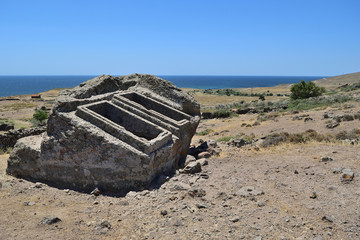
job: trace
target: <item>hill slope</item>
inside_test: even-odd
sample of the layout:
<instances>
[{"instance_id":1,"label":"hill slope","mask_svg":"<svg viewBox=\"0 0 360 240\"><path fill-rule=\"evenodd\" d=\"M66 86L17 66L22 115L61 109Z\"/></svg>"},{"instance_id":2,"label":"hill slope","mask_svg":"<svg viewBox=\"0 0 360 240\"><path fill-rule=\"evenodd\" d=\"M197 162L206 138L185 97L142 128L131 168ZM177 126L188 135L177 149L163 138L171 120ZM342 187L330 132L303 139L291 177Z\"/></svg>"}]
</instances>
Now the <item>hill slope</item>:
<instances>
[{"instance_id":1,"label":"hill slope","mask_svg":"<svg viewBox=\"0 0 360 240\"><path fill-rule=\"evenodd\" d=\"M360 82L360 72L356 72L358 73L353 73L336 76L317 80L313 81L317 84L321 86L328 87L337 87L341 85L348 84L350 84Z\"/></svg>"}]
</instances>

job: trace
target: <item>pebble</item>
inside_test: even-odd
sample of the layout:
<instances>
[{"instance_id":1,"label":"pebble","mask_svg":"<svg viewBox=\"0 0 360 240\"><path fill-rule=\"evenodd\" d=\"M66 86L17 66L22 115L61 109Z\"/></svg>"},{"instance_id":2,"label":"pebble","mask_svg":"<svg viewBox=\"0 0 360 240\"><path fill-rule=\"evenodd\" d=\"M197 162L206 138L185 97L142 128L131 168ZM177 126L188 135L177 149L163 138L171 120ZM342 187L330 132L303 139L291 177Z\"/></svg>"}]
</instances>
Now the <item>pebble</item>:
<instances>
[{"instance_id":1,"label":"pebble","mask_svg":"<svg viewBox=\"0 0 360 240\"><path fill-rule=\"evenodd\" d=\"M262 195L265 193L262 190L256 189L252 186L244 186L246 187L242 187L238 192L237 191L235 195L245 197L250 197L255 196Z\"/></svg>"},{"instance_id":2,"label":"pebble","mask_svg":"<svg viewBox=\"0 0 360 240\"><path fill-rule=\"evenodd\" d=\"M331 223L334 221L327 216L323 216L322 219L322 221L325 221Z\"/></svg>"},{"instance_id":3,"label":"pebble","mask_svg":"<svg viewBox=\"0 0 360 240\"><path fill-rule=\"evenodd\" d=\"M327 157L322 157L320 161L323 162L328 162L333 161L333 158L331 157L325 156Z\"/></svg>"},{"instance_id":4,"label":"pebble","mask_svg":"<svg viewBox=\"0 0 360 240\"><path fill-rule=\"evenodd\" d=\"M97 188L95 188L90 194L97 196L99 196L101 193L101 191Z\"/></svg>"},{"instance_id":5,"label":"pebble","mask_svg":"<svg viewBox=\"0 0 360 240\"><path fill-rule=\"evenodd\" d=\"M208 207L204 204L196 203L195 206L199 209L203 209Z\"/></svg>"},{"instance_id":6,"label":"pebble","mask_svg":"<svg viewBox=\"0 0 360 240\"><path fill-rule=\"evenodd\" d=\"M43 186L43 184L39 182L36 182L34 186L36 188L42 188Z\"/></svg>"},{"instance_id":7,"label":"pebble","mask_svg":"<svg viewBox=\"0 0 360 240\"><path fill-rule=\"evenodd\" d=\"M354 177L354 173L349 169L343 169L342 172L341 180L344 182L348 182L352 181Z\"/></svg>"},{"instance_id":8,"label":"pebble","mask_svg":"<svg viewBox=\"0 0 360 240\"><path fill-rule=\"evenodd\" d=\"M23 204L23 206L30 206L35 205L35 202L31 201L25 201Z\"/></svg>"},{"instance_id":9,"label":"pebble","mask_svg":"<svg viewBox=\"0 0 360 240\"><path fill-rule=\"evenodd\" d=\"M312 192L309 197L312 199L316 199L317 197L317 196L316 192Z\"/></svg>"},{"instance_id":10,"label":"pebble","mask_svg":"<svg viewBox=\"0 0 360 240\"><path fill-rule=\"evenodd\" d=\"M37 224L42 225L52 225L52 224L60 222L61 220L60 218L51 216L50 217L48 216L49 217L45 217Z\"/></svg>"}]
</instances>

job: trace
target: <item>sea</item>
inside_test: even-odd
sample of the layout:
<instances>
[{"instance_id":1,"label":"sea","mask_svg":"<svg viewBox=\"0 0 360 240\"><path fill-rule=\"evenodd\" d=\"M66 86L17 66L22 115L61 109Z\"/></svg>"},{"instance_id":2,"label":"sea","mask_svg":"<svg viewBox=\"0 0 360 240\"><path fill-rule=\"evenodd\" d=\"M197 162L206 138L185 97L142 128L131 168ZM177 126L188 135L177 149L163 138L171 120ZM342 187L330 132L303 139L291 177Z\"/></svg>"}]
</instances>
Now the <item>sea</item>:
<instances>
[{"instance_id":1,"label":"sea","mask_svg":"<svg viewBox=\"0 0 360 240\"><path fill-rule=\"evenodd\" d=\"M208 89L242 88L263 87L270 87L282 84L288 84L300 82L301 80L310 81L323 78L328 76L221 76L189 75L159 75L157 76L169 81L181 88ZM0 97L8 96L30 94L35 94L56 88L70 88L97 76L89 75L81 75L69 76L65 75L47 76L43 75L39 76L31 75L16 76L14 75L8 76L0 76Z\"/></svg>"}]
</instances>

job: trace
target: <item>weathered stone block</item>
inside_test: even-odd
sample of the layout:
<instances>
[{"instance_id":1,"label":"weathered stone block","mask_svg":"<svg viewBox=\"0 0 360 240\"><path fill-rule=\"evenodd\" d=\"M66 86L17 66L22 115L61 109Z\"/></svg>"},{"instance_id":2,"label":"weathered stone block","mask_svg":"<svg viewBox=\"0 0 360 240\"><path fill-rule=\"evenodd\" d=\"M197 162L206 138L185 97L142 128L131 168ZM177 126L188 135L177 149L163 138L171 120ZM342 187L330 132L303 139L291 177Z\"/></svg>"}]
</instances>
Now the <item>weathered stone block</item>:
<instances>
[{"instance_id":1,"label":"weathered stone block","mask_svg":"<svg viewBox=\"0 0 360 240\"><path fill-rule=\"evenodd\" d=\"M151 182L158 175L171 173L180 165L184 164L191 139L195 132L200 119L199 105L192 97L178 89L171 83L151 75L133 74L119 77L102 76L88 81L73 89L64 91L60 94L49 118L46 134L35 137L37 140L22 139L18 141L8 161L7 173L22 178L50 183L55 186L90 191L97 187L106 192L123 193L148 187Z\"/></svg>"}]
</instances>

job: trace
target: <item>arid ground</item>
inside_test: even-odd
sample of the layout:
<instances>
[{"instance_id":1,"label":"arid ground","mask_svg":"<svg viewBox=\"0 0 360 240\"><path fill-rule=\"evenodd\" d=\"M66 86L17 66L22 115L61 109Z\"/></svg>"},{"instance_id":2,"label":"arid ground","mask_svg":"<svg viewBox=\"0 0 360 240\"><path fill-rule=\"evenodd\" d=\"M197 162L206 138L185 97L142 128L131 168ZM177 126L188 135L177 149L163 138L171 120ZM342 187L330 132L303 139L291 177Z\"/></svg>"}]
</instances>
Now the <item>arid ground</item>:
<instances>
[{"instance_id":1,"label":"arid ground","mask_svg":"<svg viewBox=\"0 0 360 240\"><path fill-rule=\"evenodd\" d=\"M326 127L330 120L324 116L328 114L335 116L348 115L355 116L360 113L360 105L355 100L302 111L278 111L266 113L253 113L233 116L229 118L201 120L197 133L193 139L193 144L197 145L203 141L215 140L221 151L219 156L212 156L199 174L190 174L178 173L163 184L159 188L129 193L126 197L96 196L71 190L54 188L44 184L31 182L5 175L8 154L0 154L0 239L202 239L360 239L360 160L358 140L346 140L345 134L360 128L360 120L356 118L348 121L341 121L338 126L331 128ZM36 107L41 107L43 103L30 100L26 95L21 101L1 101L0 105L2 117L26 125ZM263 147L267 135L284 133L291 134L304 133L310 129L316 131L317 136L301 141L284 141L273 146ZM251 101L258 98L226 96L208 96L200 92L194 94L204 109L210 109L216 105L244 100ZM289 93L289 85L275 88L244 90L245 91ZM234 146L232 140L245 137L250 143L240 147ZM46 103L50 105L57 93L50 92ZM276 101L281 98L274 96L266 100ZM22 108L5 107L16 103ZM23 103L32 104L25 108ZM344 82L336 82L335 87ZM358 92L350 92L356 96ZM352 179L349 172L354 174Z\"/></svg>"}]
</instances>

